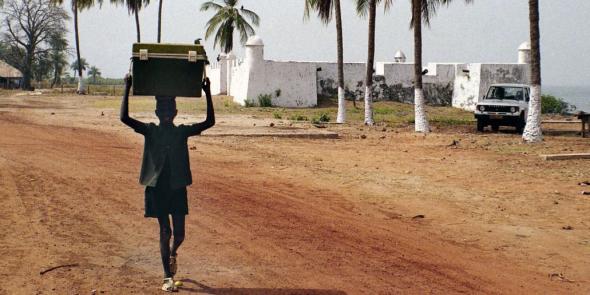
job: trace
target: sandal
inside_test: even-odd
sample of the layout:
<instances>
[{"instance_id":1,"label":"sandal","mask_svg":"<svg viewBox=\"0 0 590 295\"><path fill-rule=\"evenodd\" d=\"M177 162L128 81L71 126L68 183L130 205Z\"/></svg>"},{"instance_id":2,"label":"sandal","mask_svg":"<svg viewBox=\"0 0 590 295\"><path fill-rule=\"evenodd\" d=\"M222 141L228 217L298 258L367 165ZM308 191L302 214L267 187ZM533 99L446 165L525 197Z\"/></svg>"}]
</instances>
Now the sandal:
<instances>
[{"instance_id":1,"label":"sandal","mask_svg":"<svg viewBox=\"0 0 590 295\"><path fill-rule=\"evenodd\" d=\"M163 283L162 290L168 292L178 292L178 289L175 284L173 278L165 278L163 281Z\"/></svg>"}]
</instances>

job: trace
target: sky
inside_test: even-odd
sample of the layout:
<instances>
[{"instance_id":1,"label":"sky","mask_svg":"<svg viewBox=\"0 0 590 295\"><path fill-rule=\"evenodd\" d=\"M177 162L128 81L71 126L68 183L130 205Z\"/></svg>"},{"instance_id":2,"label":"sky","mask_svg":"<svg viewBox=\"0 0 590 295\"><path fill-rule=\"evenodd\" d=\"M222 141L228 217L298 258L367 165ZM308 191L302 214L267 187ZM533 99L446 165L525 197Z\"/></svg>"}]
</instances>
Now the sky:
<instances>
[{"instance_id":1,"label":"sky","mask_svg":"<svg viewBox=\"0 0 590 295\"><path fill-rule=\"evenodd\" d=\"M456 0L450 6L441 8L431 23L431 28L423 28L423 63L434 62L512 63L517 62L517 48L523 42L528 40L529 33L528 18L528 0L476 0L471 4ZM561 86L589 85L590 73L590 42L590 1L586 0L540 0L542 77L544 85ZM336 61L336 47L335 24L323 25L314 15L307 21L303 19L304 0L240 0L241 5L259 14L261 22L255 33L265 41L265 59L308 61ZM81 54L90 64L99 68L105 77L120 78L129 70L132 44L136 41L135 21L124 6L113 6L106 0L102 6L83 11L79 16ZM402 50L408 57L408 61L413 61L413 35L409 28L410 12L409 0L397 0L387 13L381 6L377 14L375 61L392 61L396 50ZM204 37L206 23L214 12L200 12L199 7L205 0L164 0L162 32L162 42L191 43L196 39ZM353 0L341 0L343 14L344 48L345 62L365 62L367 57L367 19L356 16ZM139 13L143 42L155 42L157 38L158 0L151 0L151 4ZM213 49L212 40L204 40L205 47L211 61L218 55L219 49ZM74 44L73 21L68 22L70 45ZM242 45L233 50L238 57L242 57Z\"/></svg>"}]
</instances>

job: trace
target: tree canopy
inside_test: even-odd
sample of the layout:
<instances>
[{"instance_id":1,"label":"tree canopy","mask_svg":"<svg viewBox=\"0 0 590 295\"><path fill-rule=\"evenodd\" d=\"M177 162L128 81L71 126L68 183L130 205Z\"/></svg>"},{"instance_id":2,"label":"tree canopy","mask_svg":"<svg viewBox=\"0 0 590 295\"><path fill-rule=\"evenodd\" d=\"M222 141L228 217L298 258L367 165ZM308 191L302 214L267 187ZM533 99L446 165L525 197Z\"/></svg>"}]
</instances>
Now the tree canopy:
<instances>
[{"instance_id":1,"label":"tree canopy","mask_svg":"<svg viewBox=\"0 0 590 295\"><path fill-rule=\"evenodd\" d=\"M240 36L240 40L243 45L246 42L249 36L254 35L255 31L251 24L246 19L247 17L254 26L258 26L260 22L260 17L254 12L243 7L237 8L239 0L223 0L221 5L213 1L209 1L202 4L201 11L213 10L217 13L207 22L205 38L207 39L215 34L214 41L214 49L218 46L226 53L231 52L234 45L233 38L234 32L236 28Z\"/></svg>"}]
</instances>

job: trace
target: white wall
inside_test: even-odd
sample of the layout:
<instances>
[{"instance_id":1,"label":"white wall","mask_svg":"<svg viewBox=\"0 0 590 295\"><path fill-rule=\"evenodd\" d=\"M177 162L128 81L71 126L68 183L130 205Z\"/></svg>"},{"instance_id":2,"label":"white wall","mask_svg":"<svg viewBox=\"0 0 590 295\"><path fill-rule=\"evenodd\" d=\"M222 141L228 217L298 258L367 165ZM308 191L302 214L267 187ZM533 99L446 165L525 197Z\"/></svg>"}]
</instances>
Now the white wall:
<instances>
[{"instance_id":1,"label":"white wall","mask_svg":"<svg viewBox=\"0 0 590 295\"><path fill-rule=\"evenodd\" d=\"M229 85L228 94L233 96L235 101L243 105L248 99L257 104L259 95L271 95L274 105L285 107L316 107L318 95L337 97L337 64L333 62L264 61L264 47L261 40L251 43L246 45L246 57L244 61L229 61L227 67L213 65L209 70L214 92L222 93L224 85ZM529 65L525 64L437 63L429 63L426 67L428 71L423 80L427 103L434 105L449 105L473 111L479 99L487 90L491 83L529 83ZM376 66L372 89L375 100L390 100L408 103L413 103L414 63L378 62ZM346 98L362 100L364 96L364 81L366 69L365 63L344 63L345 92ZM224 68L229 71L230 75L222 73Z\"/></svg>"},{"instance_id":2,"label":"white wall","mask_svg":"<svg viewBox=\"0 0 590 295\"><path fill-rule=\"evenodd\" d=\"M314 62L316 68L321 68L322 70L317 73L317 78L318 94L325 96L330 96L334 97L337 96L338 80L338 70L337 63L331 62ZM344 63L343 67L344 69L344 78L345 90L348 94L349 98L359 85L362 88L364 84L366 65L365 63Z\"/></svg>"},{"instance_id":3,"label":"white wall","mask_svg":"<svg viewBox=\"0 0 590 295\"><path fill-rule=\"evenodd\" d=\"M470 64L458 64L455 78L453 96L453 107L474 111L477 104L486 93L491 84L502 83L509 83L526 84L530 83L530 68L528 64L489 64L474 63Z\"/></svg>"},{"instance_id":4,"label":"white wall","mask_svg":"<svg viewBox=\"0 0 590 295\"><path fill-rule=\"evenodd\" d=\"M243 63L232 68L231 75L232 76L229 94L233 96L233 100L239 104L244 105L246 100L248 97L248 84L249 82L250 70L246 63Z\"/></svg>"},{"instance_id":5,"label":"white wall","mask_svg":"<svg viewBox=\"0 0 590 295\"><path fill-rule=\"evenodd\" d=\"M225 82L221 77L221 72L219 66L219 64L215 63L216 64L211 63L213 64L207 66L206 73L209 78L211 82L211 92L213 95L217 95L221 94L221 87L227 84L223 82Z\"/></svg>"},{"instance_id":6,"label":"white wall","mask_svg":"<svg viewBox=\"0 0 590 295\"><path fill-rule=\"evenodd\" d=\"M454 88L452 102L452 106L455 107L473 111L478 101L478 97L480 96L480 82L481 64L458 64L456 67L456 72L454 84Z\"/></svg>"},{"instance_id":7,"label":"white wall","mask_svg":"<svg viewBox=\"0 0 590 295\"><path fill-rule=\"evenodd\" d=\"M257 99L258 95L265 94L271 94L273 105L288 107L312 107L317 105L317 91L316 68L315 64L310 63L288 62L265 61L264 65L265 75L264 79L260 80L261 85L254 85L248 92L249 97Z\"/></svg>"}]
</instances>

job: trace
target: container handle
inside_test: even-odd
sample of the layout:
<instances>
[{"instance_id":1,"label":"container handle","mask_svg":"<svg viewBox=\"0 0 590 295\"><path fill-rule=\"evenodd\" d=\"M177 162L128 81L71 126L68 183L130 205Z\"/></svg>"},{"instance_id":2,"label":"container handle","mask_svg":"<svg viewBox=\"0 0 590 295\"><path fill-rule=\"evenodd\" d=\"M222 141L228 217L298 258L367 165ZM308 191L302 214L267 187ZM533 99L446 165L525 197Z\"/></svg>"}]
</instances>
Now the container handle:
<instances>
[{"instance_id":1,"label":"container handle","mask_svg":"<svg viewBox=\"0 0 590 295\"><path fill-rule=\"evenodd\" d=\"M146 61L144 60L148 60L149 56L148 51L148 49L140 49L139 52L139 60Z\"/></svg>"},{"instance_id":2,"label":"container handle","mask_svg":"<svg viewBox=\"0 0 590 295\"><path fill-rule=\"evenodd\" d=\"M195 51L189 51L188 54L188 61L191 62L197 62L197 52Z\"/></svg>"}]
</instances>

